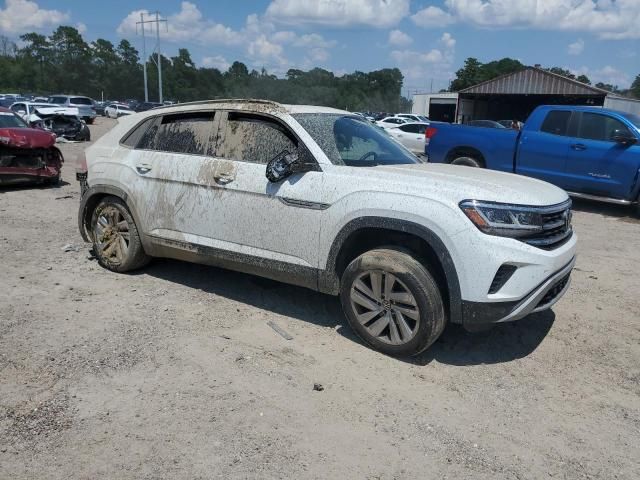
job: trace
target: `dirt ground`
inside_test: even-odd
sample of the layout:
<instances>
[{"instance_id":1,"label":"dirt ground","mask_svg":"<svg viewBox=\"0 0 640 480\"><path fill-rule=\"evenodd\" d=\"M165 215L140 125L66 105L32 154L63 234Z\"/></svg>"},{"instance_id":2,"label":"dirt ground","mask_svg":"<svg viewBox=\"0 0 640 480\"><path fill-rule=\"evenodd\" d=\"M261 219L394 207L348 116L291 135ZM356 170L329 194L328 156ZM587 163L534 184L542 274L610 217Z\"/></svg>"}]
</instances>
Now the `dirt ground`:
<instances>
[{"instance_id":1,"label":"dirt ground","mask_svg":"<svg viewBox=\"0 0 640 480\"><path fill-rule=\"evenodd\" d=\"M577 202L574 223L579 239L579 258L569 293L552 311L473 335L451 326L433 347L412 362L387 357L363 346L345 326L337 299L295 287L208 267L158 259L137 274L114 274L100 268L79 236L76 217L80 193L72 161L84 144L62 144L66 159L63 175L66 182L58 188L30 187L0 189L0 463L0 479L207 479L211 478L442 479L635 479L640 478L640 226L628 209ZM92 128L94 139L114 124L101 117ZM287 341L266 324L271 320L294 337Z\"/></svg>"}]
</instances>

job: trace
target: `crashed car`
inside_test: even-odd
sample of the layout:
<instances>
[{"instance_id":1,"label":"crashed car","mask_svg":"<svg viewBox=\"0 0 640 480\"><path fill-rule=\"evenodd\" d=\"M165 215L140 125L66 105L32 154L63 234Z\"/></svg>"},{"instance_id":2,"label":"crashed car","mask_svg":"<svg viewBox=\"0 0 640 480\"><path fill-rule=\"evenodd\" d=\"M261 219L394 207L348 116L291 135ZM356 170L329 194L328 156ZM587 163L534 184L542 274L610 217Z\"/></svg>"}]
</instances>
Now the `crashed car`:
<instances>
[{"instance_id":1,"label":"crashed car","mask_svg":"<svg viewBox=\"0 0 640 480\"><path fill-rule=\"evenodd\" d=\"M90 141L90 130L86 123L80 119L78 109L71 107L49 106L36 105L30 110L25 119L30 127L45 130L55 133L58 138L62 138L69 141Z\"/></svg>"},{"instance_id":2,"label":"crashed car","mask_svg":"<svg viewBox=\"0 0 640 480\"><path fill-rule=\"evenodd\" d=\"M42 183L57 184L61 177L61 168L64 161L63 155L55 145L56 135L47 131L31 128L18 116L8 109L0 107L0 185L37 182Z\"/></svg>"}]
</instances>

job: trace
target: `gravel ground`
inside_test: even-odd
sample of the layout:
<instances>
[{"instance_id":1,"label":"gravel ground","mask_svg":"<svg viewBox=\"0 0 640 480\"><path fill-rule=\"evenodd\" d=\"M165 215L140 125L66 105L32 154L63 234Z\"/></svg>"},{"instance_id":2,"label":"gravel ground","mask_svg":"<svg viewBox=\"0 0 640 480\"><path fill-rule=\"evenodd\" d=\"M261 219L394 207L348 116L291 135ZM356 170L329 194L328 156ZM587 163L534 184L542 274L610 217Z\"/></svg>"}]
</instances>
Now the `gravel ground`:
<instances>
[{"instance_id":1,"label":"gravel ground","mask_svg":"<svg viewBox=\"0 0 640 480\"><path fill-rule=\"evenodd\" d=\"M66 183L58 188L30 187L0 189L0 249L3 261L0 296L0 479L96 479L321 478L412 479L640 478L640 224L627 209L577 202L574 223L579 236L579 258L569 293L552 311L474 335L452 325L432 348L411 362L388 358L361 345L344 324L337 299L302 289L214 268L159 259L136 274L113 274L99 267L78 234L76 219L80 188L74 178L73 159L86 145L64 143ZM114 123L101 117L91 129L96 138ZM286 341L267 324L270 320L294 337Z\"/></svg>"}]
</instances>

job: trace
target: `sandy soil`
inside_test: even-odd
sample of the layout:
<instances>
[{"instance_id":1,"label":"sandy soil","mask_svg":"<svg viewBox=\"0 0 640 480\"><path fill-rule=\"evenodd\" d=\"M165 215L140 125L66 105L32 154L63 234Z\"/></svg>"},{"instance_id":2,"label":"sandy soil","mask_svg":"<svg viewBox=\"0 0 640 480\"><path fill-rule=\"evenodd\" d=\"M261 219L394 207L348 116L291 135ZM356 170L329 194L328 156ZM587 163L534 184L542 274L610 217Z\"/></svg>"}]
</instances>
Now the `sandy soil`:
<instances>
[{"instance_id":1,"label":"sandy soil","mask_svg":"<svg viewBox=\"0 0 640 480\"><path fill-rule=\"evenodd\" d=\"M79 191L71 160L85 145L61 145L67 159L63 174L67 183L58 188L29 187L0 190L0 451L0 479L139 479L278 478L385 479L640 478L640 224L627 209L577 203L574 224L579 236L579 258L569 293L552 311L475 335L451 326L432 348L412 362L388 358L365 347L345 328L337 299L310 291L213 268L159 259L137 274L113 274L99 267L78 234L76 219ZM95 138L114 123L100 118L92 129ZM288 342L267 325L271 320L294 337ZM79 249L63 252L68 243Z\"/></svg>"}]
</instances>

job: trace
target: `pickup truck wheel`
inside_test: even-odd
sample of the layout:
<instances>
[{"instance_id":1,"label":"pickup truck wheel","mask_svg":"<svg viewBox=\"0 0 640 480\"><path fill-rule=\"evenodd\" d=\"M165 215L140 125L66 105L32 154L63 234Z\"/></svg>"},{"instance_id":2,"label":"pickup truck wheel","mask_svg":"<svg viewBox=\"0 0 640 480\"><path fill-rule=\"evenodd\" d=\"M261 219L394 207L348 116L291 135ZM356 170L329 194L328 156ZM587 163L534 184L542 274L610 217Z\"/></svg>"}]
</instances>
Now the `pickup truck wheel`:
<instances>
[{"instance_id":1,"label":"pickup truck wheel","mask_svg":"<svg viewBox=\"0 0 640 480\"><path fill-rule=\"evenodd\" d=\"M340 297L343 309L352 328L365 342L381 352L394 356L407 356L416 355L428 348L440 335L445 327L446 319L441 293L434 279L427 269L408 253L391 248L383 248L366 252L352 261L346 269L342 277Z\"/></svg>"},{"instance_id":2,"label":"pickup truck wheel","mask_svg":"<svg viewBox=\"0 0 640 480\"><path fill-rule=\"evenodd\" d=\"M453 165L469 166L470 167L482 168L483 166L482 162L474 157L466 156L459 156L454 159L451 163Z\"/></svg>"},{"instance_id":3,"label":"pickup truck wheel","mask_svg":"<svg viewBox=\"0 0 640 480\"><path fill-rule=\"evenodd\" d=\"M122 200L114 196L108 196L101 200L93 212L91 222L91 231L93 242L93 250L99 262L103 267L115 272L125 272L139 268L147 264L150 259L145 253L134 221L127 207Z\"/></svg>"}]
</instances>

